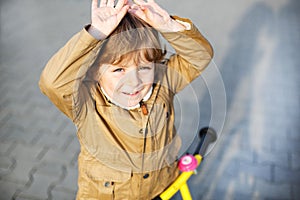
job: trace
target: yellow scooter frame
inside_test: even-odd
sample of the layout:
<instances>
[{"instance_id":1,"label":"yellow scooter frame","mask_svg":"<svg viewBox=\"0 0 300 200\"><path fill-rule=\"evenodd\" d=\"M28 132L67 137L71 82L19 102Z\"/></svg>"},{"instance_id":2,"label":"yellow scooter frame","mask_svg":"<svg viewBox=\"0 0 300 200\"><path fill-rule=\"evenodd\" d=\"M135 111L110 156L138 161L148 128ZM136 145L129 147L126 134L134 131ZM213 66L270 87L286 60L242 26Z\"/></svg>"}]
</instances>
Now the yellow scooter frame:
<instances>
[{"instance_id":1,"label":"yellow scooter frame","mask_svg":"<svg viewBox=\"0 0 300 200\"><path fill-rule=\"evenodd\" d=\"M172 198L178 191L180 191L182 199L185 200L192 200L192 198L187 182L192 175L196 173L196 169L191 169L193 170L187 171L182 171L181 173L173 183L162 193L157 197L153 200L168 200ZM217 138L217 134L216 133L212 128L207 127L202 129L201 129L199 133L200 141L197 147L193 156L196 160L197 162L197 166L196 168L200 165L203 159L203 155L204 155L210 143L214 142Z\"/></svg>"}]
</instances>

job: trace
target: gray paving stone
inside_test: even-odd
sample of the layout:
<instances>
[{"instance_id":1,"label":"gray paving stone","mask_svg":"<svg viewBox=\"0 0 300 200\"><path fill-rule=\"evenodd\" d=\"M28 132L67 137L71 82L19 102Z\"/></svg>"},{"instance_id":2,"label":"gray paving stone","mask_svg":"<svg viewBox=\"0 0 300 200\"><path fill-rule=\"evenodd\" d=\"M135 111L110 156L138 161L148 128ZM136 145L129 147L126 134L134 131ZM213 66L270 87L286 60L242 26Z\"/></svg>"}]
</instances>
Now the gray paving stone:
<instances>
[{"instance_id":1,"label":"gray paving stone","mask_svg":"<svg viewBox=\"0 0 300 200\"><path fill-rule=\"evenodd\" d=\"M23 159L24 160L16 160L16 164L15 164L13 169L9 173L4 176L3 176L1 180L18 183L23 185L27 184L31 182L30 176L30 172L34 169L34 167L38 164L32 161L28 161Z\"/></svg>"},{"instance_id":2,"label":"gray paving stone","mask_svg":"<svg viewBox=\"0 0 300 200\"><path fill-rule=\"evenodd\" d=\"M299 153L300 155L300 139L299 141L295 140L280 140L274 139L274 141L273 141L275 145L274 146L274 153L288 152L292 153L293 152Z\"/></svg>"},{"instance_id":3,"label":"gray paving stone","mask_svg":"<svg viewBox=\"0 0 300 200\"><path fill-rule=\"evenodd\" d=\"M292 198L296 200L299 199L300 199L300 185L293 185L292 188L293 194Z\"/></svg>"},{"instance_id":4,"label":"gray paving stone","mask_svg":"<svg viewBox=\"0 0 300 200\"><path fill-rule=\"evenodd\" d=\"M55 117L56 118L58 114L60 114L54 106L47 103L47 105L43 106L37 105L33 105L34 107L34 112L36 120L36 123L34 127L31 127L38 130L40 129L51 128L51 129L54 133L57 128L57 124L55 123L54 122Z\"/></svg>"},{"instance_id":5,"label":"gray paving stone","mask_svg":"<svg viewBox=\"0 0 300 200\"><path fill-rule=\"evenodd\" d=\"M68 142L69 139L69 135L63 135L52 134L45 132L41 132L40 136L39 134L39 138L36 143L36 144L40 146L43 145L49 148L60 149L64 148L65 143Z\"/></svg>"},{"instance_id":6,"label":"gray paving stone","mask_svg":"<svg viewBox=\"0 0 300 200\"><path fill-rule=\"evenodd\" d=\"M288 136L288 139L292 141L300 141L300 136L299 132L300 128L300 124L299 123L297 124L295 129L289 128L288 130L288 134L287 132ZM300 117L299 116L294 120L297 121L299 122L300 121ZM298 110L300 110L299 108Z\"/></svg>"},{"instance_id":7,"label":"gray paving stone","mask_svg":"<svg viewBox=\"0 0 300 200\"><path fill-rule=\"evenodd\" d=\"M0 141L0 155L5 155L10 154L8 153L12 150L10 149L14 147L11 146L15 146L15 144L11 142L7 142L7 143Z\"/></svg>"},{"instance_id":8,"label":"gray paving stone","mask_svg":"<svg viewBox=\"0 0 300 200\"><path fill-rule=\"evenodd\" d=\"M192 196L192 198L197 199L205 199L204 196L207 190L208 192L208 190L209 185L208 187L206 184L202 184L196 183L198 184L193 183L193 181L189 181L188 184L189 186L193 186L193 190L191 190L191 187L190 187L190 191ZM178 196L176 199L182 199L179 193Z\"/></svg>"},{"instance_id":9,"label":"gray paving stone","mask_svg":"<svg viewBox=\"0 0 300 200\"><path fill-rule=\"evenodd\" d=\"M22 189L23 190L19 193L17 195L18 198L39 199L50 199L51 197L51 190L54 186L54 185L58 183L62 177L63 171L64 170L62 166L55 163L40 163L42 164L36 166L35 169L30 172L30 176L32 180L29 184L28 183L26 188Z\"/></svg>"},{"instance_id":10,"label":"gray paving stone","mask_svg":"<svg viewBox=\"0 0 300 200\"><path fill-rule=\"evenodd\" d=\"M0 198L2 200L9 200L13 199L14 196L17 191L24 187L24 185L15 183L13 182L9 182L0 180L0 195L1 193Z\"/></svg>"},{"instance_id":11,"label":"gray paving stone","mask_svg":"<svg viewBox=\"0 0 300 200\"><path fill-rule=\"evenodd\" d=\"M42 158L43 162L52 162L68 166L71 165L73 165L73 163L72 163L75 156L77 159L78 152L71 149L67 149L67 151L64 151L60 149L49 148L45 153Z\"/></svg>"},{"instance_id":12,"label":"gray paving stone","mask_svg":"<svg viewBox=\"0 0 300 200\"><path fill-rule=\"evenodd\" d=\"M8 120L6 122L1 128L1 131L3 135L2 137L2 141L8 141L12 142L15 141L29 144L38 133L31 129L33 128L35 119L29 118L31 117L25 117L29 114L17 116L17 113L12 113Z\"/></svg>"},{"instance_id":13,"label":"gray paving stone","mask_svg":"<svg viewBox=\"0 0 300 200\"><path fill-rule=\"evenodd\" d=\"M60 126L58 130L57 131L58 134L67 134L72 136L73 137L77 137L76 131L77 132L75 125L68 119L66 119Z\"/></svg>"},{"instance_id":14,"label":"gray paving stone","mask_svg":"<svg viewBox=\"0 0 300 200\"><path fill-rule=\"evenodd\" d=\"M66 151L70 152L75 150L75 152L77 151L79 147L79 143L77 137L76 138L75 134L70 134L72 135L69 135L67 139L63 145L61 149L64 151Z\"/></svg>"},{"instance_id":15,"label":"gray paving stone","mask_svg":"<svg viewBox=\"0 0 300 200\"><path fill-rule=\"evenodd\" d=\"M292 153L291 156L291 162L292 170L300 170L300 154L298 154Z\"/></svg>"},{"instance_id":16,"label":"gray paving stone","mask_svg":"<svg viewBox=\"0 0 300 200\"><path fill-rule=\"evenodd\" d=\"M51 194L52 194L52 199L63 200L75 200L76 198L76 193L74 192L69 192L64 190L54 189Z\"/></svg>"},{"instance_id":17,"label":"gray paving stone","mask_svg":"<svg viewBox=\"0 0 300 200\"><path fill-rule=\"evenodd\" d=\"M223 196L222 199L238 199L242 197L247 199L251 197L252 195L253 190L254 186L254 178L242 172L239 173L238 172L234 178L225 176L220 180L219 181L214 192L216 194L212 194L212 198L215 199L220 198L220 196Z\"/></svg>"},{"instance_id":18,"label":"gray paving stone","mask_svg":"<svg viewBox=\"0 0 300 200\"><path fill-rule=\"evenodd\" d=\"M28 188L24 189L16 196L18 200L19 199L38 199L43 200L48 199L50 195L48 191L48 189L51 185L53 182L57 181L57 178L42 174L40 174L37 176L33 175L34 179L34 181L32 181L32 183Z\"/></svg>"},{"instance_id":19,"label":"gray paving stone","mask_svg":"<svg viewBox=\"0 0 300 200\"><path fill-rule=\"evenodd\" d=\"M76 194L77 188L77 184L78 172L77 168L73 168L69 167L70 168L67 168L66 172L62 181L56 184L51 192L52 192L53 196L55 195L53 194L59 192L57 193L63 192L69 194L67 195L74 194L72 195Z\"/></svg>"},{"instance_id":20,"label":"gray paving stone","mask_svg":"<svg viewBox=\"0 0 300 200\"><path fill-rule=\"evenodd\" d=\"M8 122L11 117L12 117L12 113L5 107L5 104L9 103L8 102L8 100L4 99L6 100L1 101L0 99L0 127L1 127ZM3 135L3 131L0 135L0 136Z\"/></svg>"},{"instance_id":21,"label":"gray paving stone","mask_svg":"<svg viewBox=\"0 0 300 200\"><path fill-rule=\"evenodd\" d=\"M0 179L4 176L10 173L13 168L15 167L16 163L17 162L13 159L7 156L0 155Z\"/></svg>"},{"instance_id":22,"label":"gray paving stone","mask_svg":"<svg viewBox=\"0 0 300 200\"><path fill-rule=\"evenodd\" d=\"M290 155L289 153L285 152L276 153L267 151L260 151L255 154L255 159L258 164L264 164L280 166L280 167L288 169L291 166Z\"/></svg>"},{"instance_id":23,"label":"gray paving stone","mask_svg":"<svg viewBox=\"0 0 300 200\"><path fill-rule=\"evenodd\" d=\"M275 180L273 180L277 183L284 183L289 184L287 183L293 184L300 185L300 170L291 170L283 169L277 166L275 168Z\"/></svg>"},{"instance_id":24,"label":"gray paving stone","mask_svg":"<svg viewBox=\"0 0 300 200\"><path fill-rule=\"evenodd\" d=\"M2 132L1 140L3 141L7 141L11 142L15 141L28 142L32 139L28 137L27 138L23 127L18 125L19 124L13 123L7 123L1 127L1 134Z\"/></svg>"},{"instance_id":25,"label":"gray paving stone","mask_svg":"<svg viewBox=\"0 0 300 200\"><path fill-rule=\"evenodd\" d=\"M60 180L63 175L64 172L66 167L63 165L59 163L53 162L43 162L35 166L34 176L44 175L52 177L55 177L55 179Z\"/></svg>"},{"instance_id":26,"label":"gray paving stone","mask_svg":"<svg viewBox=\"0 0 300 200\"><path fill-rule=\"evenodd\" d=\"M22 196L23 197L18 196L20 197L17 196L13 198L15 199L13 200L42 200L42 199L34 197L30 196L32 197L28 197Z\"/></svg>"},{"instance_id":27,"label":"gray paving stone","mask_svg":"<svg viewBox=\"0 0 300 200\"><path fill-rule=\"evenodd\" d=\"M80 150L75 151L76 153L74 155L73 160L72 158L71 162L72 167L78 168L78 156L80 152Z\"/></svg>"},{"instance_id":28,"label":"gray paving stone","mask_svg":"<svg viewBox=\"0 0 300 200\"><path fill-rule=\"evenodd\" d=\"M276 199L280 200L280 199L284 200L283 199L289 200L287 199L292 199L292 195L291 190L292 189L290 184L275 184L261 180L257 180L254 190L254 198L257 199Z\"/></svg>"},{"instance_id":29,"label":"gray paving stone","mask_svg":"<svg viewBox=\"0 0 300 200\"><path fill-rule=\"evenodd\" d=\"M38 160L38 158L39 154L43 151L43 147L42 146L34 145L19 143L15 143L16 146L15 147L11 152L10 155L11 156L17 160L21 160L32 161L34 162Z\"/></svg>"},{"instance_id":30,"label":"gray paving stone","mask_svg":"<svg viewBox=\"0 0 300 200\"><path fill-rule=\"evenodd\" d=\"M240 149L236 154L233 159L238 160L244 161L250 163L254 163L255 159L255 150L254 150L251 148L247 149Z\"/></svg>"},{"instance_id":31,"label":"gray paving stone","mask_svg":"<svg viewBox=\"0 0 300 200\"><path fill-rule=\"evenodd\" d=\"M235 176L238 174L244 174L250 176L254 176L254 177L268 181L271 181L272 179L272 167L271 165L263 164L251 163L241 160L235 160L231 162L230 163L227 171L231 176Z\"/></svg>"}]
</instances>

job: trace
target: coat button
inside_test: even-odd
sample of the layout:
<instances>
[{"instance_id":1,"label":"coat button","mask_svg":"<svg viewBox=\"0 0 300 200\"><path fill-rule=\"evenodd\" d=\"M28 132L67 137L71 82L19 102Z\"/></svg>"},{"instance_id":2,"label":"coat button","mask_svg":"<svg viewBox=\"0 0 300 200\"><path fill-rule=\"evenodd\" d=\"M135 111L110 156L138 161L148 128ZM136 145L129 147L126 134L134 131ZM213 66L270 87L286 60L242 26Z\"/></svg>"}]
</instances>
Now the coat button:
<instances>
[{"instance_id":1,"label":"coat button","mask_svg":"<svg viewBox=\"0 0 300 200\"><path fill-rule=\"evenodd\" d=\"M140 129L139 132L141 134L143 134L144 131L142 130L144 129Z\"/></svg>"},{"instance_id":2,"label":"coat button","mask_svg":"<svg viewBox=\"0 0 300 200\"><path fill-rule=\"evenodd\" d=\"M146 174L144 174L143 178L146 179L150 176L149 175L147 172Z\"/></svg>"},{"instance_id":3,"label":"coat button","mask_svg":"<svg viewBox=\"0 0 300 200\"><path fill-rule=\"evenodd\" d=\"M106 187L110 187L111 183L110 185L110 182L105 182L104 185Z\"/></svg>"},{"instance_id":4,"label":"coat button","mask_svg":"<svg viewBox=\"0 0 300 200\"><path fill-rule=\"evenodd\" d=\"M166 118L168 119L170 115L168 111L166 114Z\"/></svg>"}]
</instances>

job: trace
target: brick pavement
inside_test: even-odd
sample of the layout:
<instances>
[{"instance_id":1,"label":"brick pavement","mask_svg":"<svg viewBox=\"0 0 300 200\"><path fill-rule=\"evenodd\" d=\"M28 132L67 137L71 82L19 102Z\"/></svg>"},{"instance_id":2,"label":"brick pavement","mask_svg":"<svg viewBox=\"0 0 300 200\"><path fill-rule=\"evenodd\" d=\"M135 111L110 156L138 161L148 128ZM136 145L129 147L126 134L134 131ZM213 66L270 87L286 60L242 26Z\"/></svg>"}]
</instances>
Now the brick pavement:
<instances>
[{"instance_id":1,"label":"brick pavement","mask_svg":"<svg viewBox=\"0 0 300 200\"><path fill-rule=\"evenodd\" d=\"M194 199L300 199L300 150L299 146L300 96L299 57L297 53L300 45L299 4L296 0L260 1L244 1L230 0L218 2L211 1L202 6L200 0L187 5L183 12L178 1L162 1L164 7L169 7L172 11L194 19L205 31L214 45L216 52L216 62L220 70L225 86L227 98L227 114L221 137L214 149L204 162L198 175L189 181ZM78 1L66 1L62 2L58 0L37 2L32 0L25 1L12 0L1 2L1 14L0 95L0 199L36 200L41 199L74 199L76 194L77 164L76 160L79 150L79 146L72 123L58 112L54 107L39 91L37 84L40 73L45 63L54 52L65 43L67 39L89 21L89 2ZM200 93L202 125L210 123L209 93ZM203 8L200 13L194 9L195 5ZM207 15L211 13L211 17L208 22ZM222 104L222 99L215 102ZM211 77L208 72L204 76ZM238 9L230 6L235 5Z\"/></svg>"}]
</instances>

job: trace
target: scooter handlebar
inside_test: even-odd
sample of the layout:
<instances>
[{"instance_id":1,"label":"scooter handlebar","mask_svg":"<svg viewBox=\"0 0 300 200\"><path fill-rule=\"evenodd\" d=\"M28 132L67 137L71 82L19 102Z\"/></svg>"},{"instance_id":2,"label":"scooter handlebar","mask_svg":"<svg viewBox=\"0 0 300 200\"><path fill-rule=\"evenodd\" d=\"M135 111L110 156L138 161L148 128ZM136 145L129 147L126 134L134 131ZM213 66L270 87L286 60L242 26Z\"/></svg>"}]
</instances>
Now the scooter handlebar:
<instances>
[{"instance_id":1,"label":"scooter handlebar","mask_svg":"<svg viewBox=\"0 0 300 200\"><path fill-rule=\"evenodd\" d=\"M199 132L200 141L198 146L197 147L195 151L195 154L198 154L202 156L203 157L205 153L206 152L208 147L211 143L215 142L217 138L217 134L215 130L213 128L209 127L203 127Z\"/></svg>"}]
</instances>

